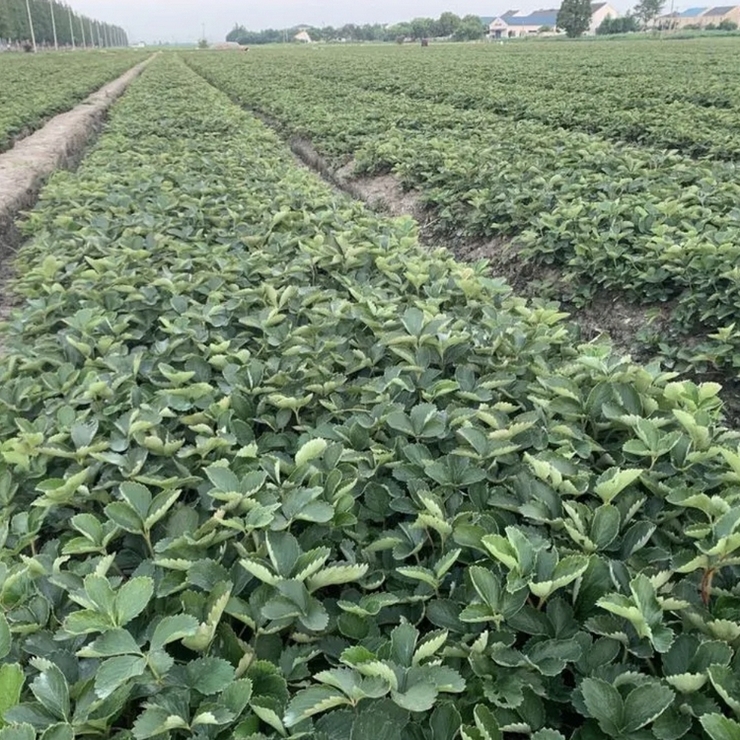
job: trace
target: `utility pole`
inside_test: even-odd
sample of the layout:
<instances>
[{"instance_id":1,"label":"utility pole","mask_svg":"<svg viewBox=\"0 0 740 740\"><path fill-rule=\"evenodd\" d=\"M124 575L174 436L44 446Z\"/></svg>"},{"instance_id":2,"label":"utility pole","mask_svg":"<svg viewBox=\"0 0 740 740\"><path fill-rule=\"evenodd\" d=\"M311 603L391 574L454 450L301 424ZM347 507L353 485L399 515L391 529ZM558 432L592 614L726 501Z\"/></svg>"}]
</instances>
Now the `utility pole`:
<instances>
[{"instance_id":1,"label":"utility pole","mask_svg":"<svg viewBox=\"0 0 740 740\"><path fill-rule=\"evenodd\" d=\"M80 26L81 30L82 46L86 49L87 47L85 35L84 20L83 16L80 16Z\"/></svg>"},{"instance_id":2,"label":"utility pole","mask_svg":"<svg viewBox=\"0 0 740 740\"><path fill-rule=\"evenodd\" d=\"M73 18L71 6L68 6L68 13L70 29L72 49L76 49L74 33Z\"/></svg>"},{"instance_id":3,"label":"utility pole","mask_svg":"<svg viewBox=\"0 0 740 740\"><path fill-rule=\"evenodd\" d=\"M37 48L32 15L29 0L26 0L26 6L28 18L31 37L32 45L34 53L37 51Z\"/></svg>"},{"instance_id":4,"label":"utility pole","mask_svg":"<svg viewBox=\"0 0 740 740\"><path fill-rule=\"evenodd\" d=\"M58 43L56 25L55 21L54 6L54 0L49 0L49 4L52 24L53 37L54 45L55 50L58 50Z\"/></svg>"}]
</instances>

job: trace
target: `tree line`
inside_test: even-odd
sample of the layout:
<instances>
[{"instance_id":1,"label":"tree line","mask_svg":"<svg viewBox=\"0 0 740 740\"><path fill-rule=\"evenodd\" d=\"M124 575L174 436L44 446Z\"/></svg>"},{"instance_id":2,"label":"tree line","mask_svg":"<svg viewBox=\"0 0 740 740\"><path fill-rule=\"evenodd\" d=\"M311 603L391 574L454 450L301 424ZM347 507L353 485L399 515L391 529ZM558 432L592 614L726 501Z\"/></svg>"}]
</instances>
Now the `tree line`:
<instances>
[{"instance_id":1,"label":"tree line","mask_svg":"<svg viewBox=\"0 0 740 740\"><path fill-rule=\"evenodd\" d=\"M444 12L438 19L418 17L413 20L392 25L376 24L346 24L340 27L320 27L302 26L314 41L396 41L407 38L416 39L444 37L462 41L480 39L486 31L479 16L473 15L459 16L450 12ZM245 45L291 42L296 32L296 28L286 29L269 29L261 31L251 31L241 24L236 24L225 39Z\"/></svg>"},{"instance_id":2,"label":"tree line","mask_svg":"<svg viewBox=\"0 0 740 740\"><path fill-rule=\"evenodd\" d=\"M66 3L55 0L28 0L28 8L26 0L0 0L0 39L20 44L31 43L34 39L37 45L54 47L56 34L56 45L64 47L80 46L99 47L128 46L128 39L125 30L113 24L103 23L74 12ZM29 20L29 8L31 17L33 32Z\"/></svg>"}]
</instances>

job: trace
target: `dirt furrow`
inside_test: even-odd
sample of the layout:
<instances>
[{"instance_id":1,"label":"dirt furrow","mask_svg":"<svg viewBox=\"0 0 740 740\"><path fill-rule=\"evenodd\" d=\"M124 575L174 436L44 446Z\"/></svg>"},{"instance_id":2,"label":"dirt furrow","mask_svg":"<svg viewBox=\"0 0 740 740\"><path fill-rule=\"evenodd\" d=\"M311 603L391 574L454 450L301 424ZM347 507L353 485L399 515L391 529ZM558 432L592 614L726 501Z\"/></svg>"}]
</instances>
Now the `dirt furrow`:
<instances>
[{"instance_id":1,"label":"dirt furrow","mask_svg":"<svg viewBox=\"0 0 740 740\"><path fill-rule=\"evenodd\" d=\"M43 184L56 169L74 166L99 128L109 108L121 96L150 60L137 65L115 80L107 84L71 110L56 116L39 130L20 140L9 150L0 155L0 260L4 261L8 251L17 247L18 236L14 223L20 212L33 205Z\"/></svg>"}]
</instances>

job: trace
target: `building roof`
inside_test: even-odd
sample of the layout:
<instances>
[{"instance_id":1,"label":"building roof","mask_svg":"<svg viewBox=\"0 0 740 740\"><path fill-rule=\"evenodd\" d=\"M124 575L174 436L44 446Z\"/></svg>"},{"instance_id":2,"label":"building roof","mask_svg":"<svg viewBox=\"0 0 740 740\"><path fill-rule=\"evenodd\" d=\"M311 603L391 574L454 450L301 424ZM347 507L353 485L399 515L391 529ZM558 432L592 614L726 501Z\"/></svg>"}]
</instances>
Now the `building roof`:
<instances>
[{"instance_id":1,"label":"building roof","mask_svg":"<svg viewBox=\"0 0 740 740\"><path fill-rule=\"evenodd\" d=\"M515 9L510 9L505 12L501 17L502 18L507 18L511 16L516 16L519 14L519 10Z\"/></svg>"},{"instance_id":2,"label":"building roof","mask_svg":"<svg viewBox=\"0 0 740 740\"><path fill-rule=\"evenodd\" d=\"M496 19L496 17L482 16L481 15L480 19L483 25L488 26Z\"/></svg>"},{"instance_id":3,"label":"building roof","mask_svg":"<svg viewBox=\"0 0 740 740\"><path fill-rule=\"evenodd\" d=\"M695 18L700 16L708 9L705 7L693 7L695 8L690 8L680 13L678 17L689 18Z\"/></svg>"},{"instance_id":4,"label":"building roof","mask_svg":"<svg viewBox=\"0 0 740 740\"><path fill-rule=\"evenodd\" d=\"M707 16L723 16L734 10L736 6L717 6L708 10L704 15Z\"/></svg>"},{"instance_id":5,"label":"building roof","mask_svg":"<svg viewBox=\"0 0 740 740\"><path fill-rule=\"evenodd\" d=\"M595 2L591 3L591 12L592 14L596 12L607 5L609 3L605 2Z\"/></svg>"},{"instance_id":6,"label":"building roof","mask_svg":"<svg viewBox=\"0 0 740 740\"><path fill-rule=\"evenodd\" d=\"M536 11L526 16L511 16L504 18L507 25L514 26L535 26L540 27L545 26L556 27L558 11L554 9Z\"/></svg>"}]
</instances>

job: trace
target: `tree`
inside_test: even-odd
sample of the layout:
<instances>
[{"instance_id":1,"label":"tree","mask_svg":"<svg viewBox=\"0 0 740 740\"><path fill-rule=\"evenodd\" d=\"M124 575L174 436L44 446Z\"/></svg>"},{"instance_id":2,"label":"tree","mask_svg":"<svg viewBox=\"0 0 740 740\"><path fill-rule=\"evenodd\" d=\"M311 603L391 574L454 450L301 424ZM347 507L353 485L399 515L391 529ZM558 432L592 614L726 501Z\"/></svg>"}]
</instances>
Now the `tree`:
<instances>
[{"instance_id":1,"label":"tree","mask_svg":"<svg viewBox=\"0 0 740 740\"><path fill-rule=\"evenodd\" d=\"M591 21L591 4L590 0L563 0L563 1L557 16L557 27L565 31L568 37L573 38L579 37L589 28Z\"/></svg>"},{"instance_id":2,"label":"tree","mask_svg":"<svg viewBox=\"0 0 740 740\"><path fill-rule=\"evenodd\" d=\"M626 16L618 18L607 17L596 30L596 35L611 35L635 32L639 30L638 24L636 18L630 14Z\"/></svg>"},{"instance_id":3,"label":"tree","mask_svg":"<svg viewBox=\"0 0 740 740\"><path fill-rule=\"evenodd\" d=\"M240 24L235 23L233 29L227 34L226 39L227 42L238 42L240 38L246 36L248 32L246 28Z\"/></svg>"},{"instance_id":4,"label":"tree","mask_svg":"<svg viewBox=\"0 0 740 740\"><path fill-rule=\"evenodd\" d=\"M664 4L664 0L641 0L634 8L634 15L641 20L644 27L649 27L659 14Z\"/></svg>"},{"instance_id":5,"label":"tree","mask_svg":"<svg viewBox=\"0 0 740 740\"><path fill-rule=\"evenodd\" d=\"M458 41L479 40L484 34L484 28L479 16L473 15L466 15L461 19L460 23L454 33L453 38Z\"/></svg>"},{"instance_id":6,"label":"tree","mask_svg":"<svg viewBox=\"0 0 740 740\"><path fill-rule=\"evenodd\" d=\"M437 22L438 35L444 37L453 36L461 22L461 18L452 12L443 12Z\"/></svg>"},{"instance_id":7,"label":"tree","mask_svg":"<svg viewBox=\"0 0 740 740\"><path fill-rule=\"evenodd\" d=\"M728 19L724 19L719 23L718 28L719 30L728 31L734 31L738 29L738 24Z\"/></svg>"},{"instance_id":8,"label":"tree","mask_svg":"<svg viewBox=\"0 0 740 740\"><path fill-rule=\"evenodd\" d=\"M412 37L418 39L431 37L433 34L435 22L432 18L424 18L421 17L413 19L410 23L411 33Z\"/></svg>"}]
</instances>

